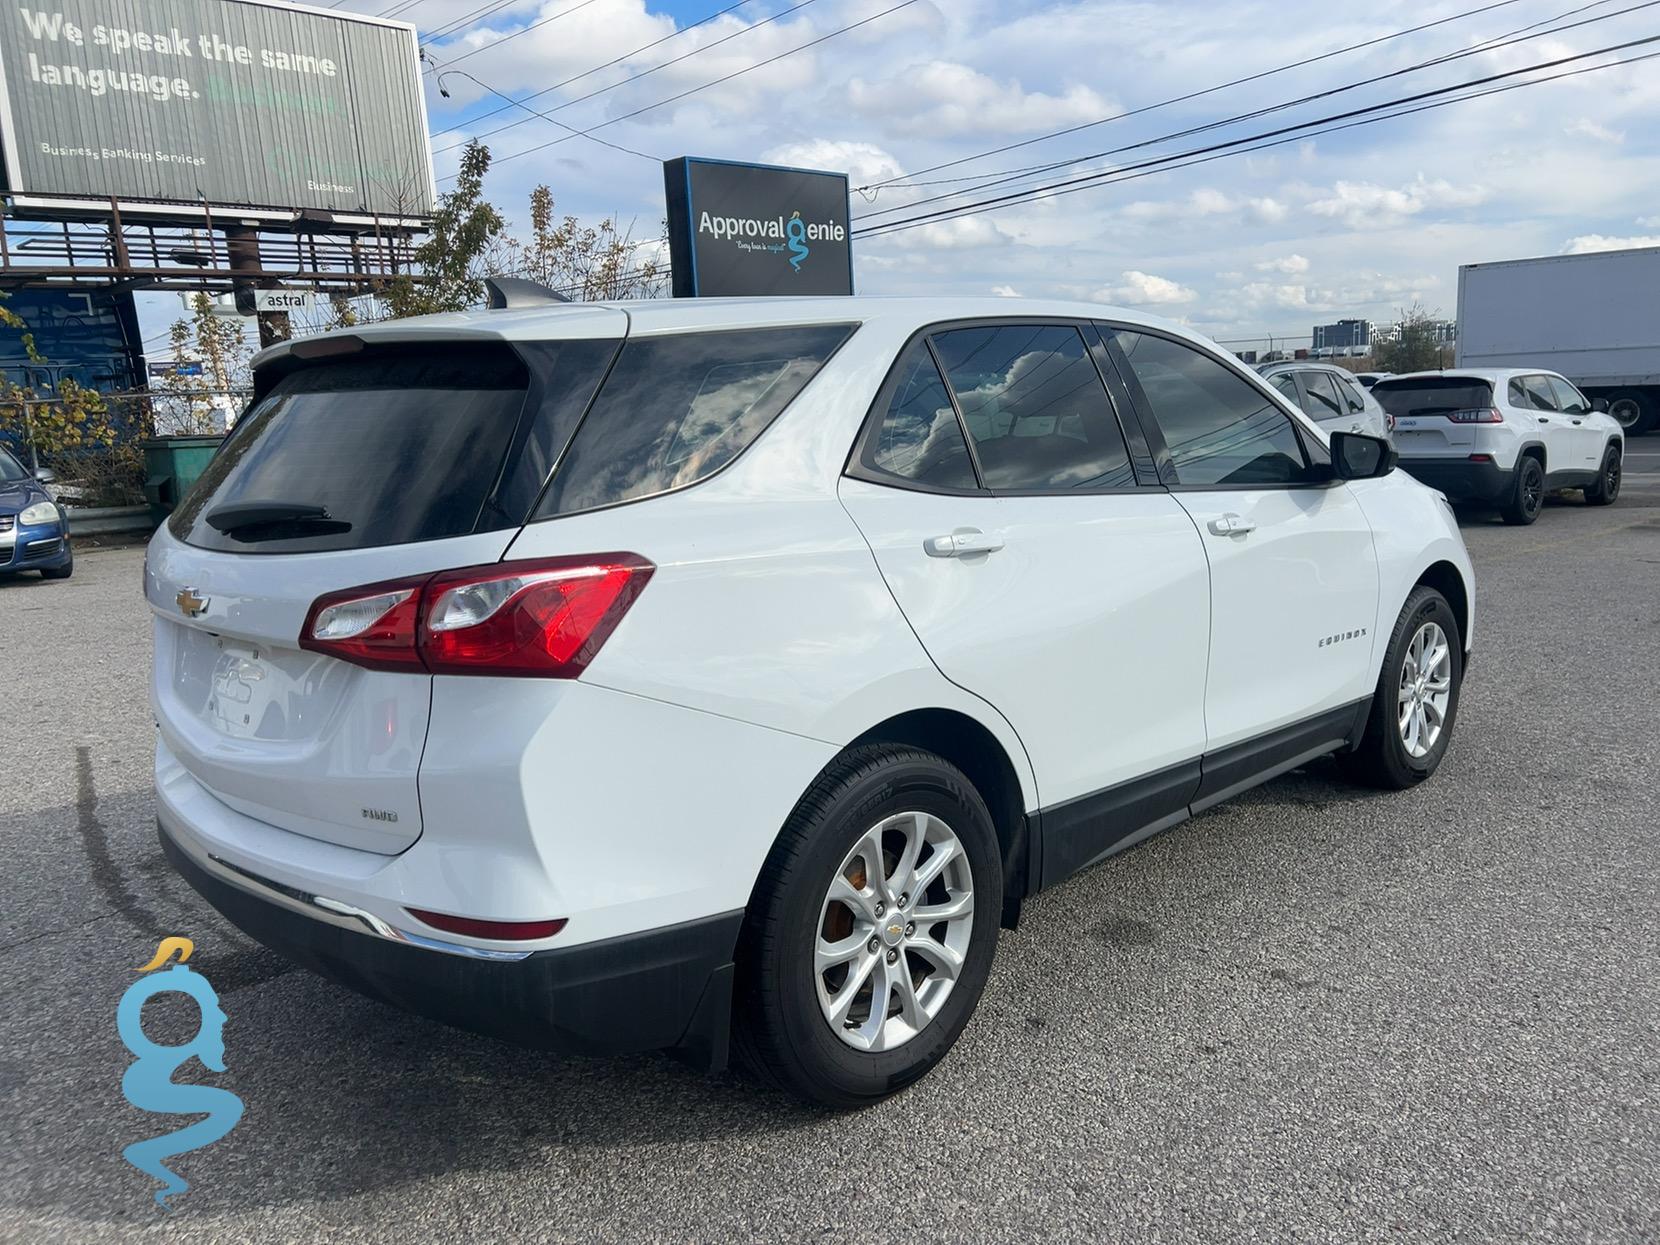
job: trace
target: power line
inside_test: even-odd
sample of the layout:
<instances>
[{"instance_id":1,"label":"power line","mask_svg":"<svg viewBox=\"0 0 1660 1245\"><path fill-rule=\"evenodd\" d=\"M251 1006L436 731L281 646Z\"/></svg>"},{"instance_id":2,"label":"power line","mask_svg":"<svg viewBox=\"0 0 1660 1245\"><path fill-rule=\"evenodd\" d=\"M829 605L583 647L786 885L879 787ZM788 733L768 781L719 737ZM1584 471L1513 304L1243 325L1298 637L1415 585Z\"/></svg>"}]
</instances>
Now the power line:
<instances>
[{"instance_id":1,"label":"power line","mask_svg":"<svg viewBox=\"0 0 1660 1245\"><path fill-rule=\"evenodd\" d=\"M990 174L973 186L942 193L909 203L863 213L854 220L865 220L969 194L1038 174L1113 156L1224 127L1306 104L1471 56L1484 54L1540 38L1619 17L1660 4L1660 0L1645 0L1626 9L1527 34L1511 33L1487 44L1445 55L1378 75L1215 121L1102 151L1000 175Z\"/></svg>"},{"instance_id":2,"label":"power line","mask_svg":"<svg viewBox=\"0 0 1660 1245\"><path fill-rule=\"evenodd\" d=\"M1090 122L1083 123L885 179L868 183L855 189L860 191L873 190L895 183L1029 146L1180 103L1285 72L1483 13L1510 6L1521 0L1498 0L1493 3L1444 18L1320 54Z\"/></svg>"},{"instance_id":3,"label":"power line","mask_svg":"<svg viewBox=\"0 0 1660 1245\"><path fill-rule=\"evenodd\" d=\"M1660 41L1658 34L1363 107L1245 137L1156 158L1141 163L1027 189L971 204L960 204L915 217L885 222L855 232L854 237L876 237L946 219L958 219L1022 202L1037 201L1203 162L1298 141L1309 136L1301 132L1330 133L1507 90L1652 59L1657 53L1584 68L1492 90L1467 94L1410 109L1402 106L1577 61Z\"/></svg>"},{"instance_id":4,"label":"power line","mask_svg":"<svg viewBox=\"0 0 1660 1245\"><path fill-rule=\"evenodd\" d=\"M870 16L837 29L793 48L710 81L608 120L573 134L554 139L501 157L496 163L504 163L616 124L745 75L911 6L918 0L901 0L901 2Z\"/></svg>"},{"instance_id":5,"label":"power line","mask_svg":"<svg viewBox=\"0 0 1660 1245\"><path fill-rule=\"evenodd\" d=\"M754 0L737 0L737 2L699 21L677 29L654 41L625 53L601 65L545 88L514 102L518 104L534 99L607 68L612 67L689 31L695 29L748 4ZM473 124L509 110L505 105L484 114L458 122L457 124ZM444 131L432 131L431 137ZM442 149L448 152L454 147Z\"/></svg>"},{"instance_id":6,"label":"power line","mask_svg":"<svg viewBox=\"0 0 1660 1245\"><path fill-rule=\"evenodd\" d=\"M584 137L594 142L617 151L635 156L655 164L663 163L661 159L579 130L544 113L538 112L527 105L517 104L535 115L569 131L572 137ZM504 99L510 98L467 71L445 67L439 70L434 61L434 66L440 92L444 94L442 80L445 76L453 74L465 77L487 91Z\"/></svg>"},{"instance_id":7,"label":"power line","mask_svg":"<svg viewBox=\"0 0 1660 1245\"><path fill-rule=\"evenodd\" d=\"M575 5L501 37L491 42L469 50L451 58L449 63L455 63L534 31L571 14L596 2L596 0L582 0Z\"/></svg>"},{"instance_id":8,"label":"power line","mask_svg":"<svg viewBox=\"0 0 1660 1245\"><path fill-rule=\"evenodd\" d=\"M560 111L622 86L626 86L661 70L691 58L781 19L819 0L800 0L796 4L710 43L702 45L680 56L648 68L628 77L562 103L550 111ZM481 140L526 123L521 119L496 128L476 137ZM433 154L438 155L466 144L453 144ZM530 99L556 88L548 88L525 98Z\"/></svg>"},{"instance_id":9,"label":"power line","mask_svg":"<svg viewBox=\"0 0 1660 1245\"><path fill-rule=\"evenodd\" d=\"M516 4L524 3L526 0L493 0L485 4L427 34L428 40L435 40L456 32L474 21L481 21L504 9Z\"/></svg>"}]
</instances>

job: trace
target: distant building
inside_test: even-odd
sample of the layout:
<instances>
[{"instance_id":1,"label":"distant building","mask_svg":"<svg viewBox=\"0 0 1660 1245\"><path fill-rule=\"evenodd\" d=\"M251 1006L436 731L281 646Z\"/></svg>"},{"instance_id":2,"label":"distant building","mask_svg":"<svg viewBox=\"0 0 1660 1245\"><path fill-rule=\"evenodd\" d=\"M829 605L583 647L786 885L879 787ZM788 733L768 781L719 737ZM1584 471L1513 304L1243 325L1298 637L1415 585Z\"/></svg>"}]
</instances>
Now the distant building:
<instances>
[{"instance_id":1,"label":"distant building","mask_svg":"<svg viewBox=\"0 0 1660 1245\"><path fill-rule=\"evenodd\" d=\"M1312 337L1312 352L1315 357L1362 356L1370 353L1373 337L1373 327L1370 321L1362 319L1343 319L1331 324L1314 326Z\"/></svg>"},{"instance_id":2,"label":"distant building","mask_svg":"<svg viewBox=\"0 0 1660 1245\"><path fill-rule=\"evenodd\" d=\"M1248 365L1255 365L1258 361L1258 352L1254 350L1245 350L1238 353L1242 362Z\"/></svg>"}]
</instances>

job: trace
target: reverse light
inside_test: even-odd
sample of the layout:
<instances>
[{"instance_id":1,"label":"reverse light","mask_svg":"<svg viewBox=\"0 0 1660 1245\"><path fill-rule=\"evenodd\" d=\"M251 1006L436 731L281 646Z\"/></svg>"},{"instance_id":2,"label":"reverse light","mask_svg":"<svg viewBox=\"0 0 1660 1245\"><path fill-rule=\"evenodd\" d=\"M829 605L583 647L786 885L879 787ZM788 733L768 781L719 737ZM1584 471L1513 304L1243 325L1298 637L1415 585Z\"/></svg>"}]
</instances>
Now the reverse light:
<instances>
[{"instance_id":1,"label":"reverse light","mask_svg":"<svg viewBox=\"0 0 1660 1245\"><path fill-rule=\"evenodd\" d=\"M652 575L655 566L635 554L620 553L493 564L325 594L312 605L300 638L301 647L374 669L505 676L576 678L593 658Z\"/></svg>"},{"instance_id":2,"label":"reverse light","mask_svg":"<svg viewBox=\"0 0 1660 1245\"><path fill-rule=\"evenodd\" d=\"M1495 407L1474 408L1450 411L1444 414L1449 421L1456 423L1503 423L1503 413Z\"/></svg>"},{"instance_id":3,"label":"reverse light","mask_svg":"<svg viewBox=\"0 0 1660 1245\"><path fill-rule=\"evenodd\" d=\"M410 908L409 912L424 923L434 928L476 938L506 941L526 941L552 937L565 927L567 920L563 918L529 921L498 921L455 916Z\"/></svg>"}]
</instances>

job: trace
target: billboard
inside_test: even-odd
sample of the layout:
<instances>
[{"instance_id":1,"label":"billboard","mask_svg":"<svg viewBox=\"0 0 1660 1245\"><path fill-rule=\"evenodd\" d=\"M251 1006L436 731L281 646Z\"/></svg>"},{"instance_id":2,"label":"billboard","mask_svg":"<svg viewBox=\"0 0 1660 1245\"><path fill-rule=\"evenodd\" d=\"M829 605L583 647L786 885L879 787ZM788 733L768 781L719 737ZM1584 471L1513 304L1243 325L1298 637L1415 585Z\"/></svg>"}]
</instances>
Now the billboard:
<instances>
[{"instance_id":1,"label":"billboard","mask_svg":"<svg viewBox=\"0 0 1660 1245\"><path fill-rule=\"evenodd\" d=\"M684 157L665 162L665 182L674 296L679 297L712 296L845 295L853 293L848 186L846 174Z\"/></svg>"},{"instance_id":2,"label":"billboard","mask_svg":"<svg viewBox=\"0 0 1660 1245\"><path fill-rule=\"evenodd\" d=\"M90 209L116 195L125 211L199 212L202 204L264 218L307 210L349 217L417 218L431 214L435 197L415 30L407 24L257 0L11 0L0 8L0 133L5 187L27 211L69 206L61 196L84 196Z\"/></svg>"}]
</instances>

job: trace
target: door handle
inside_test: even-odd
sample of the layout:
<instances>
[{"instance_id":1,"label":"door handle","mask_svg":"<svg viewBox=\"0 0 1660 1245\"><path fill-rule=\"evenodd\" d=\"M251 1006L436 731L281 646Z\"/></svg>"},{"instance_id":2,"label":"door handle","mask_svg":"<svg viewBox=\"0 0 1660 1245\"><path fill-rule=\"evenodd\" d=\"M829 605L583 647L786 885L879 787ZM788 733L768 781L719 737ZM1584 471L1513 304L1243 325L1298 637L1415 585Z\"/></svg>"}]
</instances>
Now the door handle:
<instances>
[{"instance_id":1,"label":"door handle","mask_svg":"<svg viewBox=\"0 0 1660 1245\"><path fill-rule=\"evenodd\" d=\"M1212 533L1219 535L1243 535L1255 530L1257 525L1252 521L1231 512L1210 520L1207 526Z\"/></svg>"},{"instance_id":2,"label":"door handle","mask_svg":"<svg viewBox=\"0 0 1660 1245\"><path fill-rule=\"evenodd\" d=\"M960 557L994 552L1003 549L1005 542L1001 535L984 533L978 529L964 528L951 534L933 537L924 542L925 552L932 557Z\"/></svg>"},{"instance_id":3,"label":"door handle","mask_svg":"<svg viewBox=\"0 0 1660 1245\"><path fill-rule=\"evenodd\" d=\"M1551 422L1548 416L1538 416L1538 422L1542 424Z\"/></svg>"}]
</instances>

